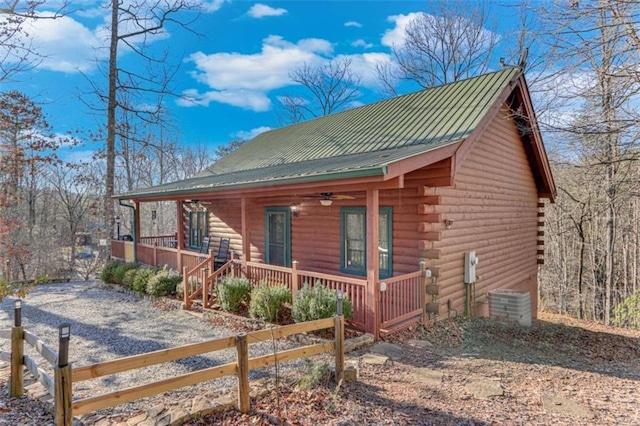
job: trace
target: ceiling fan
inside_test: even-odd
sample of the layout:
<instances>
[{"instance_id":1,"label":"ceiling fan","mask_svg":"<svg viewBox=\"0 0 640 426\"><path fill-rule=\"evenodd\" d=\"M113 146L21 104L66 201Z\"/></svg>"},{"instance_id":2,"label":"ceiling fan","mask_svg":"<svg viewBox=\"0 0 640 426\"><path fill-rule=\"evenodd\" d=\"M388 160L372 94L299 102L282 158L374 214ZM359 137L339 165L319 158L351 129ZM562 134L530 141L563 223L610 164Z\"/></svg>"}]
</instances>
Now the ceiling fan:
<instances>
[{"instance_id":1,"label":"ceiling fan","mask_svg":"<svg viewBox=\"0 0 640 426\"><path fill-rule=\"evenodd\" d=\"M326 193L321 193L321 199L324 200L352 200L356 198L356 197L350 195L342 194L336 194L329 192L324 192Z\"/></svg>"},{"instance_id":2,"label":"ceiling fan","mask_svg":"<svg viewBox=\"0 0 640 426\"><path fill-rule=\"evenodd\" d=\"M320 193L320 201L321 205L326 206L331 206L333 202L333 200L351 200L355 199L355 197L350 195L342 194L335 194L330 192Z\"/></svg>"},{"instance_id":3,"label":"ceiling fan","mask_svg":"<svg viewBox=\"0 0 640 426\"><path fill-rule=\"evenodd\" d=\"M314 199L319 199L320 203L324 206L331 206L334 200L352 200L357 198L351 195L341 194L335 194L331 192L324 192L317 195L303 197L301 198Z\"/></svg>"}]
</instances>

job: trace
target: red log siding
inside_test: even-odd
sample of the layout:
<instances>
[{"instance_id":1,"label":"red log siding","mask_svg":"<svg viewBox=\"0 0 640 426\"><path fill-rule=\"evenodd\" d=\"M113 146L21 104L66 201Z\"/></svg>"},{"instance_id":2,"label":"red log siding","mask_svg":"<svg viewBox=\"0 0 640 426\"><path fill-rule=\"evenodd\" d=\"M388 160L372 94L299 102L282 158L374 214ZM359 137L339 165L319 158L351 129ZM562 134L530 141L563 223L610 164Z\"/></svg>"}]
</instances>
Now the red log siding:
<instances>
[{"instance_id":1,"label":"red log siding","mask_svg":"<svg viewBox=\"0 0 640 426\"><path fill-rule=\"evenodd\" d=\"M393 276L415 272L422 257L428 258L427 266L439 270L438 281L442 286L439 298L444 313L447 299L451 299L454 307L460 313L464 303L463 260L465 251L475 250L480 260L477 272L481 278L476 287L477 312L482 313L487 291L499 288L514 288L532 291L532 301L536 300L537 265L538 197L535 182L520 138L513 122L507 118L507 111L502 111L476 143L452 182L451 172L452 162L448 159L405 175L405 188L380 191L380 206L393 206ZM299 260L298 269L340 275L340 210L347 206L366 206L366 190L352 194L356 200L335 200L330 207L320 206L319 199L295 194L279 197L249 199L249 222L251 250L251 261L262 262L264 258L264 211L265 207L288 206L293 202L299 203L299 217L291 217L292 260ZM231 250L242 253L240 200L218 200L205 204L210 212L209 231L215 251L220 237L231 238ZM445 221L453 221L448 228ZM319 187L316 195L323 191Z\"/></svg>"},{"instance_id":2,"label":"red log siding","mask_svg":"<svg viewBox=\"0 0 640 426\"><path fill-rule=\"evenodd\" d=\"M449 188L430 188L426 192L440 196L441 203L433 211L441 214L443 223L437 228L441 233L441 241L432 241L430 249L438 251L439 259L429 260L427 266L439 267L440 276L437 282L442 286L439 298L444 311L448 298L459 312L464 307L465 287L463 280L463 260L465 251L475 250L479 260L477 274L480 278L476 285L476 313L486 314L487 292L499 288L508 288L530 291L534 316L537 309L537 269L538 195L534 178L515 124L508 118L507 111L502 110L481 138L475 145L456 175L454 186ZM445 220L452 221L448 230L444 225Z\"/></svg>"}]
</instances>

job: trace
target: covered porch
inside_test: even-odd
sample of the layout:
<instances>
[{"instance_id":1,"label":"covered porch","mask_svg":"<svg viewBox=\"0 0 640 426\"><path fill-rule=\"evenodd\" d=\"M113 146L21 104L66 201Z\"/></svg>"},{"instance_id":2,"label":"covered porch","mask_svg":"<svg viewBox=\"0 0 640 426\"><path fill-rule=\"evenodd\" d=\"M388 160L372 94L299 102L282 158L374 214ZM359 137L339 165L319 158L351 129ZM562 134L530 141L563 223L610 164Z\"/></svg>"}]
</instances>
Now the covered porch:
<instances>
[{"instance_id":1,"label":"covered porch","mask_svg":"<svg viewBox=\"0 0 640 426\"><path fill-rule=\"evenodd\" d=\"M350 323L352 327L372 333L376 337L401 330L415 323L427 320L427 315L423 308L427 302L425 262L416 262L412 272L381 278L376 267L361 277L345 274L328 273L318 270L317 259L291 260L288 266L265 263L265 256L255 256L255 249L248 240L251 233L248 228L249 214L246 201L241 201L241 223L248 224L242 227L247 238L233 239L230 261L220 267L215 267L214 258L218 251L221 238L229 235L217 233L215 227L208 229L206 234L210 242L205 253L199 247L189 247L189 238L193 236L193 230L186 228L182 219L178 221L178 232L172 235L150 236L138 236L140 227L133 231L134 241L111 240L112 257L129 261L134 261L151 266L167 266L183 274L184 304L188 310L196 300L202 303L203 309L210 309L216 283L227 275L247 277L253 285L286 285L293 295L305 285L313 286L319 283L329 288L342 291L352 302L354 316ZM378 244L371 244L362 250L371 264L376 265L389 256L388 250L381 249ZM378 230L378 215L367 215L369 229ZM188 210L191 202L178 202L179 210ZM136 203L134 223L140 223L139 204ZM368 241L379 241L379 235L368 236ZM300 216L306 205L301 203L295 207L301 208ZM272 256L272 260L281 258ZM178 217L185 217L181 212Z\"/></svg>"}]
</instances>

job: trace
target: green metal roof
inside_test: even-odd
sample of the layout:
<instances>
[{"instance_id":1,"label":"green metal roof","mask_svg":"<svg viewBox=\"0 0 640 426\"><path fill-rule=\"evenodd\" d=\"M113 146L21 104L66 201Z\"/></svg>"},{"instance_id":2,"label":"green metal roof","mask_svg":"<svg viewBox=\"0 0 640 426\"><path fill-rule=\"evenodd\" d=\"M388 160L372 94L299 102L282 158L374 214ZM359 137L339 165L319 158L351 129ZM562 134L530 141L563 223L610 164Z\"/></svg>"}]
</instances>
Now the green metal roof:
<instances>
[{"instance_id":1,"label":"green metal roof","mask_svg":"<svg viewBox=\"0 0 640 426\"><path fill-rule=\"evenodd\" d=\"M141 198L161 195L192 194L238 187L268 186L280 183L320 181L357 176L383 175L390 163L458 142L470 135L505 89L521 72L520 68L510 67L502 70L438 87L397 97L262 133L193 178L119 195L117 198Z\"/></svg>"}]
</instances>

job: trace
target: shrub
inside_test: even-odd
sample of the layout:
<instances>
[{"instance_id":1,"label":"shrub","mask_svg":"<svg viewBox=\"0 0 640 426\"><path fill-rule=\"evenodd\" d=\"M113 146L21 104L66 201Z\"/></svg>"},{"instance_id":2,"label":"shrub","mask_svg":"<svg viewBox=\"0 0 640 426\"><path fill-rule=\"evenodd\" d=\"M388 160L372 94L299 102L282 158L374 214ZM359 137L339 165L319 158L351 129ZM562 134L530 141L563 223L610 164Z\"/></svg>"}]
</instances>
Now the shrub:
<instances>
[{"instance_id":1,"label":"shrub","mask_svg":"<svg viewBox=\"0 0 640 426\"><path fill-rule=\"evenodd\" d=\"M218 302L223 310L233 312L239 312L240 306L243 301L248 302L251 294L251 285L249 280L245 278L231 277L227 277L216 285L216 290Z\"/></svg>"},{"instance_id":2,"label":"shrub","mask_svg":"<svg viewBox=\"0 0 640 426\"><path fill-rule=\"evenodd\" d=\"M337 292L326 287L319 282L314 287L310 287L307 283L297 293L292 308L292 317L297 322L303 322L332 317L337 311ZM352 305L349 299L345 296L343 299L343 316L347 319L351 319L353 315Z\"/></svg>"},{"instance_id":3,"label":"shrub","mask_svg":"<svg viewBox=\"0 0 640 426\"><path fill-rule=\"evenodd\" d=\"M156 296L165 296L175 291L177 283L182 283L182 276L175 271L174 271L165 267L148 280L146 287L146 292L151 295Z\"/></svg>"},{"instance_id":4,"label":"shrub","mask_svg":"<svg viewBox=\"0 0 640 426\"><path fill-rule=\"evenodd\" d=\"M133 290L140 292L145 292L147 284L150 278L154 276L156 272L155 269L143 268L138 269L133 282L132 286Z\"/></svg>"},{"instance_id":5,"label":"shrub","mask_svg":"<svg viewBox=\"0 0 640 426\"><path fill-rule=\"evenodd\" d=\"M113 274L113 278L112 282L118 284L122 284L125 274L128 270L135 269L139 267L139 265L135 263L120 263L115 269Z\"/></svg>"},{"instance_id":6,"label":"shrub","mask_svg":"<svg viewBox=\"0 0 640 426\"><path fill-rule=\"evenodd\" d=\"M176 285L174 289L176 294L176 297L179 299L183 299L184 297L184 284L182 278L181 278L180 282L176 283Z\"/></svg>"},{"instance_id":7,"label":"shrub","mask_svg":"<svg viewBox=\"0 0 640 426\"><path fill-rule=\"evenodd\" d=\"M250 316L256 318L260 318L267 321L273 322L285 303L291 303L292 299L291 293L287 286L281 285L270 287L262 284L261 286L254 288L251 293L251 301L249 309Z\"/></svg>"},{"instance_id":8,"label":"shrub","mask_svg":"<svg viewBox=\"0 0 640 426\"><path fill-rule=\"evenodd\" d=\"M328 383L331 376L331 372L328 363L308 358L303 359L302 373L298 383L299 387L304 390L308 390L315 387L321 383Z\"/></svg>"},{"instance_id":9,"label":"shrub","mask_svg":"<svg viewBox=\"0 0 640 426\"><path fill-rule=\"evenodd\" d=\"M107 263L104 267L101 273L101 280L105 283L114 283L114 277L115 269L119 266L123 264L123 261L116 260Z\"/></svg>"},{"instance_id":10,"label":"shrub","mask_svg":"<svg viewBox=\"0 0 640 426\"><path fill-rule=\"evenodd\" d=\"M122 282L122 286L123 285L127 287L132 288L135 277L138 271L138 269L131 269L125 272Z\"/></svg>"},{"instance_id":11,"label":"shrub","mask_svg":"<svg viewBox=\"0 0 640 426\"><path fill-rule=\"evenodd\" d=\"M614 310L614 315L613 324L619 327L631 328L636 329L640 329L640 293L636 293L631 296L623 300L622 303L618 304Z\"/></svg>"}]
</instances>

